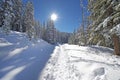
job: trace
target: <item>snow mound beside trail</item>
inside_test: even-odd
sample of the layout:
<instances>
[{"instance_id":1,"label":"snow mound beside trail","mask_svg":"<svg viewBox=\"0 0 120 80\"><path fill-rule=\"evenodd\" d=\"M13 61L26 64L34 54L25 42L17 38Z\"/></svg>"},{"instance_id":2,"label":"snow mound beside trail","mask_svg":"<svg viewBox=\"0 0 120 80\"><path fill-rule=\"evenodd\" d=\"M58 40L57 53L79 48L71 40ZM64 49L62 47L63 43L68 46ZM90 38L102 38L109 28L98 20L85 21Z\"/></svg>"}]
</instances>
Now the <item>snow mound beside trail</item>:
<instances>
[{"instance_id":1,"label":"snow mound beside trail","mask_svg":"<svg viewBox=\"0 0 120 80\"><path fill-rule=\"evenodd\" d=\"M0 47L3 47L12 45L13 44L7 41L3 38L0 38Z\"/></svg>"},{"instance_id":2,"label":"snow mound beside trail","mask_svg":"<svg viewBox=\"0 0 120 80\"><path fill-rule=\"evenodd\" d=\"M35 39L37 40L33 39L30 41L26 34L24 33L14 31L10 31L10 33L8 34L3 33L3 32L0 28L0 58L1 58L8 55L20 53L30 47L34 47L38 45L41 45L40 49L41 48L43 47L41 46L47 46L45 45L52 46L50 44L45 41L41 39Z\"/></svg>"},{"instance_id":3,"label":"snow mound beside trail","mask_svg":"<svg viewBox=\"0 0 120 80\"><path fill-rule=\"evenodd\" d=\"M24 33L19 32L15 31L10 31L10 33L8 34L3 33L1 29L0 30L0 45L1 47L13 45L17 47L25 47L26 45L33 46L36 44L40 43L45 44L49 44L47 42L41 39L38 39L34 40L36 39L29 40L28 36Z\"/></svg>"},{"instance_id":4,"label":"snow mound beside trail","mask_svg":"<svg viewBox=\"0 0 120 80\"><path fill-rule=\"evenodd\" d=\"M46 63L50 57L51 54L54 49L54 45L52 45L41 39L36 39L38 40L32 39L31 42L25 33L15 32L17 31L12 31L8 34L4 34L0 29L0 80L40 80L38 79L40 75L42 70L44 67Z\"/></svg>"},{"instance_id":5,"label":"snow mound beside trail","mask_svg":"<svg viewBox=\"0 0 120 80\"><path fill-rule=\"evenodd\" d=\"M1 31L0 32L0 39L1 37L3 41L4 39L4 43L5 41L15 45L25 45L29 43L27 42L30 42L26 35L26 34L14 31L12 31L8 34L6 34Z\"/></svg>"}]
</instances>

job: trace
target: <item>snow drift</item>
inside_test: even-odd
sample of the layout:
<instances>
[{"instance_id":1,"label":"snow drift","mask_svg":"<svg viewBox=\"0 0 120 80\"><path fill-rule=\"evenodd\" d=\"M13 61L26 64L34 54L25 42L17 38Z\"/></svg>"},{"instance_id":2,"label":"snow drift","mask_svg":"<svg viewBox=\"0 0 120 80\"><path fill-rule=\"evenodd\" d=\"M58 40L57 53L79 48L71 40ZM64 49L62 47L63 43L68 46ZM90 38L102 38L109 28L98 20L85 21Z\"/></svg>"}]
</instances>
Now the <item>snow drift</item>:
<instances>
[{"instance_id":1,"label":"snow drift","mask_svg":"<svg viewBox=\"0 0 120 80\"><path fill-rule=\"evenodd\" d=\"M12 31L7 35L2 33L4 32L0 31L0 80L39 80L40 75L42 70L46 64L46 63L48 60L50 56L50 55L54 49L54 46L49 44L43 40L40 39L36 41L35 40L29 41L29 40L26 35L26 34L18 32L14 32Z\"/></svg>"}]
</instances>

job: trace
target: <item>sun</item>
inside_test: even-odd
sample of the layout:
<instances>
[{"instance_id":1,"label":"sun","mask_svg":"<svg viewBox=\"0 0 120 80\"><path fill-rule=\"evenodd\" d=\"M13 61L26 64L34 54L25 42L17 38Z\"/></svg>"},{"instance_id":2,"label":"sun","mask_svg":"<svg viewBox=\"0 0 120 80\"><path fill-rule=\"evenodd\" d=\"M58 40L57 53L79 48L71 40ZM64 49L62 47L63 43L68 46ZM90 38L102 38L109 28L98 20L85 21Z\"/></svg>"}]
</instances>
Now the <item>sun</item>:
<instances>
[{"instance_id":1,"label":"sun","mask_svg":"<svg viewBox=\"0 0 120 80\"><path fill-rule=\"evenodd\" d=\"M51 16L51 20L56 21L58 17L57 18L57 14L53 13Z\"/></svg>"}]
</instances>

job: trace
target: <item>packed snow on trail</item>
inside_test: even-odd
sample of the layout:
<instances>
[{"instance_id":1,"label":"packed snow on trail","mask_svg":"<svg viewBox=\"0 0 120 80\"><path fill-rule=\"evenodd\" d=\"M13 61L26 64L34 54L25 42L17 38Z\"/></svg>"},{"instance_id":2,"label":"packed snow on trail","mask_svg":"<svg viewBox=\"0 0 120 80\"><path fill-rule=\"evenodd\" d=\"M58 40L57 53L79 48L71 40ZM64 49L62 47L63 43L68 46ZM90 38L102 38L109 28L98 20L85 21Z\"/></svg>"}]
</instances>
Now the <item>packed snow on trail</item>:
<instances>
[{"instance_id":1,"label":"packed snow on trail","mask_svg":"<svg viewBox=\"0 0 120 80\"><path fill-rule=\"evenodd\" d=\"M40 40L34 41L36 40L29 41L26 35L27 34L16 32L12 32L8 35L4 34L0 32L0 80L120 80L120 57L113 55L113 49L108 48L99 46L83 46L71 45L65 44L61 45L54 47L56 46L51 45L44 41L39 39Z\"/></svg>"},{"instance_id":2,"label":"packed snow on trail","mask_svg":"<svg viewBox=\"0 0 120 80\"><path fill-rule=\"evenodd\" d=\"M113 55L113 50L109 48L97 46L90 46L86 47L74 45L70 45L66 44L65 45L61 45L56 47L53 54L52 53L51 57L47 63L47 64L43 71L42 72L40 79L41 80L120 80L120 57Z\"/></svg>"},{"instance_id":3,"label":"packed snow on trail","mask_svg":"<svg viewBox=\"0 0 120 80\"><path fill-rule=\"evenodd\" d=\"M36 40L29 41L29 40L26 35L27 34L16 32L12 32L12 31L7 35L2 33L4 32L0 31L0 80L39 80L41 72L42 72L42 70L46 64L49 59L50 55L53 51L54 50L54 46L49 44L48 43L44 41L39 39L40 40L34 41Z\"/></svg>"}]
</instances>

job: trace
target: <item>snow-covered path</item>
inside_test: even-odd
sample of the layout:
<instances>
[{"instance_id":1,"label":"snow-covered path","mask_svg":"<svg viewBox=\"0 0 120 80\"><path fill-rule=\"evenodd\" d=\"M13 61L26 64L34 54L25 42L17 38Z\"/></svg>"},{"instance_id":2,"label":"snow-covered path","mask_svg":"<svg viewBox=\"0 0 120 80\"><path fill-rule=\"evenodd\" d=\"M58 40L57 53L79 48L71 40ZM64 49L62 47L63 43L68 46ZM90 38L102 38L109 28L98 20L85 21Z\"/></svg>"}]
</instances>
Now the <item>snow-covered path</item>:
<instances>
[{"instance_id":1,"label":"snow-covered path","mask_svg":"<svg viewBox=\"0 0 120 80\"><path fill-rule=\"evenodd\" d=\"M43 41L40 42L36 44L22 47L17 48L11 47L9 46L10 51L6 48L5 47L3 48L9 51L7 52L9 53L7 54L6 55L1 57L0 64L0 80L39 80L40 74L45 65L54 49L54 46L51 45Z\"/></svg>"},{"instance_id":2,"label":"snow-covered path","mask_svg":"<svg viewBox=\"0 0 120 80\"><path fill-rule=\"evenodd\" d=\"M42 71L49 59L51 54L53 51L55 46L49 44L43 40L40 39L36 40L29 41L29 40L26 35L26 34L18 32L12 31L7 35L0 31L0 80L39 80Z\"/></svg>"},{"instance_id":3,"label":"snow-covered path","mask_svg":"<svg viewBox=\"0 0 120 80\"><path fill-rule=\"evenodd\" d=\"M120 57L116 56L113 55L113 50L109 48L97 46L84 46L70 45L66 44L57 46L53 46L42 40L38 40L37 42L33 40L34 41L29 41L25 34L17 32L12 32L8 35L5 35L1 33L0 34L0 80L120 80Z\"/></svg>"},{"instance_id":4,"label":"snow-covered path","mask_svg":"<svg viewBox=\"0 0 120 80\"><path fill-rule=\"evenodd\" d=\"M89 47L85 47L73 45L61 45L57 47L56 48L51 58L48 62L48 63L44 69L42 73L41 79L39 80L120 80L120 57L114 56L112 54L113 50L108 48L102 47L93 46Z\"/></svg>"}]
</instances>

